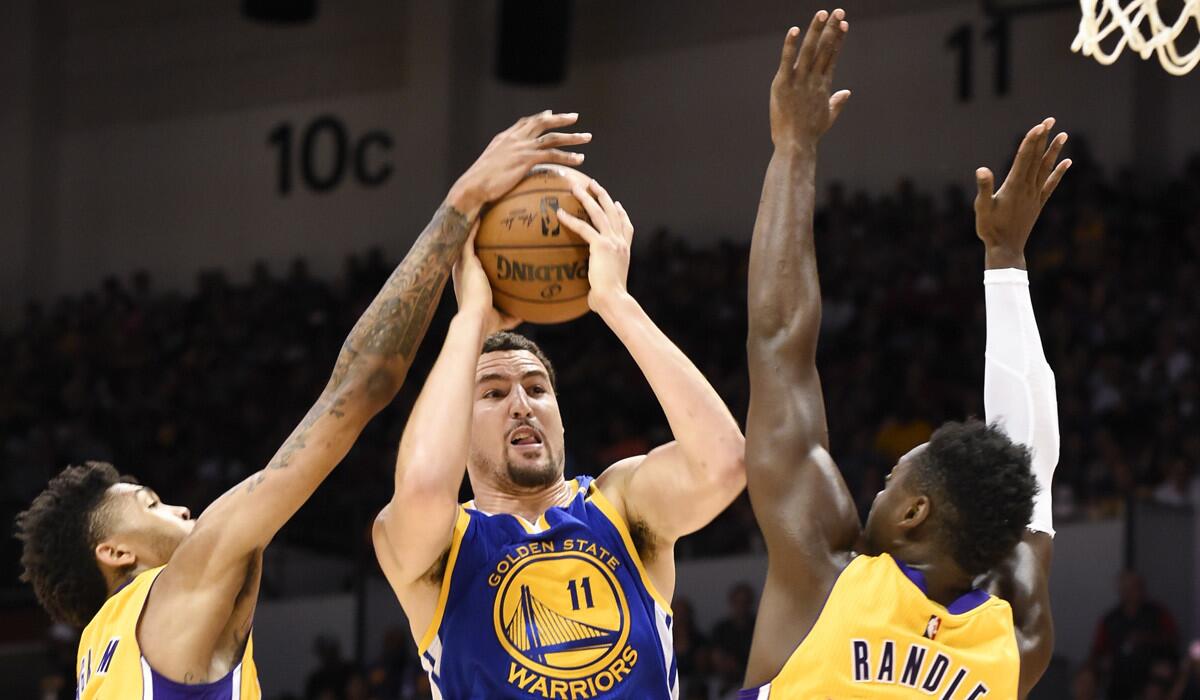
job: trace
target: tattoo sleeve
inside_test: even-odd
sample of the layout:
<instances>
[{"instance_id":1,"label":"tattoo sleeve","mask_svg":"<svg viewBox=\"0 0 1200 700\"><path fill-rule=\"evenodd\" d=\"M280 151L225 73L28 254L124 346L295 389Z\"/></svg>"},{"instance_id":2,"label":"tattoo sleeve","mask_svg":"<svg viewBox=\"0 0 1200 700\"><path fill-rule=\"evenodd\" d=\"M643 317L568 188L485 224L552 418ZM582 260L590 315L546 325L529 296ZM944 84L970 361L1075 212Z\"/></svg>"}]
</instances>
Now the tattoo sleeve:
<instances>
[{"instance_id":1,"label":"tattoo sleeve","mask_svg":"<svg viewBox=\"0 0 1200 700\"><path fill-rule=\"evenodd\" d=\"M438 211L349 334L335 365L327 390L339 387L350 373L364 366L380 366L386 377L372 377L373 390L394 392L411 364L416 348L428 326L445 283L469 233L469 220L452 206L444 205Z\"/></svg>"},{"instance_id":2,"label":"tattoo sleeve","mask_svg":"<svg viewBox=\"0 0 1200 700\"><path fill-rule=\"evenodd\" d=\"M248 479L248 490L253 491L266 479L266 471L288 468L294 455L306 448L311 428L324 414L342 418L349 401L364 401L380 408L394 398L412 362L416 349L430 322L444 286L469 234L470 223L466 216L450 205L442 205L355 325L344 342L325 390L269 463L266 469ZM354 376L359 376L362 391L339 391Z\"/></svg>"}]
</instances>

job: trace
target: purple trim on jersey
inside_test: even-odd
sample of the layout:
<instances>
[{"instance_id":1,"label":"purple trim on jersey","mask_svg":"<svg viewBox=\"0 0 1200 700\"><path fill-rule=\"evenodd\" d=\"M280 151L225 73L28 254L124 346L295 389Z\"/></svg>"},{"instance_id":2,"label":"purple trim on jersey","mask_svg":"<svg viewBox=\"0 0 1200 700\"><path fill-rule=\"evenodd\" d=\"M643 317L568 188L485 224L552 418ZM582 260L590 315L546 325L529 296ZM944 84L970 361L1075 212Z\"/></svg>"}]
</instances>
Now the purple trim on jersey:
<instances>
[{"instance_id":1,"label":"purple trim on jersey","mask_svg":"<svg viewBox=\"0 0 1200 700\"><path fill-rule=\"evenodd\" d=\"M115 596L117 594L122 590L131 584L135 580L136 576L133 576L120 585L109 597Z\"/></svg>"},{"instance_id":2,"label":"purple trim on jersey","mask_svg":"<svg viewBox=\"0 0 1200 700\"><path fill-rule=\"evenodd\" d=\"M989 595L984 591L977 589L972 589L952 602L947 608L948 613L957 615L968 612L980 606L989 600ZM909 566L901 560L893 558L896 563L907 578L911 581L928 597L928 586L923 572Z\"/></svg>"},{"instance_id":3,"label":"purple trim on jersey","mask_svg":"<svg viewBox=\"0 0 1200 700\"><path fill-rule=\"evenodd\" d=\"M759 686L749 689L743 689L739 690L736 700L758 700L760 692L763 686Z\"/></svg>"},{"instance_id":4,"label":"purple trim on jersey","mask_svg":"<svg viewBox=\"0 0 1200 700\"><path fill-rule=\"evenodd\" d=\"M185 684L176 682L163 676L150 667L153 687L153 700L231 700L235 697L235 676L240 664L223 678L217 681L203 684ZM240 674L236 674L236 678L240 680Z\"/></svg>"}]
</instances>

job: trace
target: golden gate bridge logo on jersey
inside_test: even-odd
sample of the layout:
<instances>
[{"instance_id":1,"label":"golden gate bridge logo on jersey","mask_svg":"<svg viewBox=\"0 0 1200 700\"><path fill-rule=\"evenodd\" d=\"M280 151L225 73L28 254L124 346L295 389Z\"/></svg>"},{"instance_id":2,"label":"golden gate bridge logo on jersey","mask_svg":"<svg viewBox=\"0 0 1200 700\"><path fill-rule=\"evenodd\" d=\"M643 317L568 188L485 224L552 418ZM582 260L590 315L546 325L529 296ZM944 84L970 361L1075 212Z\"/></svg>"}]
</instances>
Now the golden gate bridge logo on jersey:
<instances>
[{"instance_id":1,"label":"golden gate bridge logo on jersey","mask_svg":"<svg viewBox=\"0 0 1200 700\"><path fill-rule=\"evenodd\" d=\"M615 688L630 674L637 662L637 650L629 645L629 605L612 569L621 564L611 557L607 563L577 547L567 551L551 551L522 558L510 569L496 588L494 623L498 640L512 658L506 677L509 683L535 697L591 698Z\"/></svg>"}]
</instances>

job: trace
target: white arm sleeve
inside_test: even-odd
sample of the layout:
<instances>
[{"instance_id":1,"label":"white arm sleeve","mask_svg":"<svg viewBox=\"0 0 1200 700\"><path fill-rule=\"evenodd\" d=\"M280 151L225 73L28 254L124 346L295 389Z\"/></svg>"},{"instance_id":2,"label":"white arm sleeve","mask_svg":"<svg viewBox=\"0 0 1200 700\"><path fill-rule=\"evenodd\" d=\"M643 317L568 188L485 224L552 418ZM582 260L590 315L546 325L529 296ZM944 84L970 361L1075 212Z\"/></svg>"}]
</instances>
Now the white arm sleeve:
<instances>
[{"instance_id":1,"label":"white arm sleeve","mask_svg":"<svg viewBox=\"0 0 1200 700\"><path fill-rule=\"evenodd\" d=\"M1058 460L1060 440L1054 375L1044 355L1030 296L1027 272L1017 269L985 270L984 280L987 324L984 388L985 415L988 422L998 422L1012 440L1027 446L1032 450L1032 467L1039 488L1029 529L1054 535L1051 488L1053 473Z\"/></svg>"}]
</instances>

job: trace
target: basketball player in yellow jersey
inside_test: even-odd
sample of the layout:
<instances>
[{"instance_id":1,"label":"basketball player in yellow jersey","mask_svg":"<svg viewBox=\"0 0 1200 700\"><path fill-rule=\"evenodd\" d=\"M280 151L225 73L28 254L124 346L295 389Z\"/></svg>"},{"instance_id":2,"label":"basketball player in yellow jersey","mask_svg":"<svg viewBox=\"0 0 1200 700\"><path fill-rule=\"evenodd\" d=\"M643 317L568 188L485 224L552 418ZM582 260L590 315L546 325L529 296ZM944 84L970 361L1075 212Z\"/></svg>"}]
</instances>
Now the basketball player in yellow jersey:
<instances>
[{"instance_id":1,"label":"basketball player in yellow jersey","mask_svg":"<svg viewBox=\"0 0 1200 700\"><path fill-rule=\"evenodd\" d=\"M495 138L477 162L457 181L435 216L348 335L325 390L266 467L220 497L194 522L186 508L164 505L154 491L120 475L111 465L92 462L64 469L17 519L18 536L23 542L23 578L31 582L42 605L56 619L85 628L79 648L77 698L113 700L256 700L260 693L252 657L251 629L257 600L264 547L341 460L372 416L390 402L400 387L479 208L513 187L536 163L578 164L583 157L556 148L588 142L589 134L543 133L575 122L577 116L546 113L525 118Z\"/></svg>"},{"instance_id":2,"label":"basketball player in yellow jersey","mask_svg":"<svg viewBox=\"0 0 1200 700\"><path fill-rule=\"evenodd\" d=\"M1050 482L1059 450L1053 375L1042 352L1025 274L1024 246L1039 212L1071 162L1055 164L1066 134L1047 142L1052 119L1036 126L1026 135L1003 187L993 196L991 171L978 171L977 233L986 246L985 291L988 329L985 401L988 422L948 423L897 462L861 527L852 499L829 452L821 386L815 363L821 306L812 230L817 144L845 105L849 92L831 93L832 73L848 25L841 10L817 13L802 42L798 28L789 31L771 92L770 119L775 151L767 172L752 244L749 275L749 359L751 398L747 427L747 464L749 493L768 548L769 562L742 698L776 699L933 697L941 700L1024 699L1046 668L1053 648L1047 581L1051 557Z\"/></svg>"}]
</instances>

